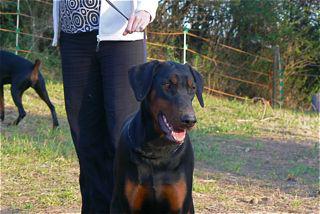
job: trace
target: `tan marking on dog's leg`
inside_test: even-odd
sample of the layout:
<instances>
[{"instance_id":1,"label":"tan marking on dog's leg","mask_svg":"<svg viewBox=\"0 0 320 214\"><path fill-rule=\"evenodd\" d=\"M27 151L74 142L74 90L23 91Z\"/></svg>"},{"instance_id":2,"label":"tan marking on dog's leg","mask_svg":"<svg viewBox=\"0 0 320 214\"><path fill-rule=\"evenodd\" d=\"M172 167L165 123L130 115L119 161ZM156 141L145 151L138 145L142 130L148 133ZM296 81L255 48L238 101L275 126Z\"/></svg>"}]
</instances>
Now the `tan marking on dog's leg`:
<instances>
[{"instance_id":1,"label":"tan marking on dog's leg","mask_svg":"<svg viewBox=\"0 0 320 214\"><path fill-rule=\"evenodd\" d=\"M37 83L36 82L38 81L38 76L41 63L41 62L38 58L35 62L33 70L31 74L31 77L30 78L33 85Z\"/></svg>"},{"instance_id":2,"label":"tan marking on dog's leg","mask_svg":"<svg viewBox=\"0 0 320 214\"><path fill-rule=\"evenodd\" d=\"M185 198L186 197L187 189L186 183L184 179L180 179L179 181L173 184L168 184L162 185L157 188L157 196L159 196L162 198L167 200L170 206L170 208L171 212L176 213L180 210L182 209Z\"/></svg>"},{"instance_id":3,"label":"tan marking on dog's leg","mask_svg":"<svg viewBox=\"0 0 320 214\"><path fill-rule=\"evenodd\" d=\"M144 201L147 197L149 192L147 187L146 187L142 185L133 183L133 182L128 179L127 178L125 185L125 195L128 201L131 211L136 211L141 210Z\"/></svg>"}]
</instances>

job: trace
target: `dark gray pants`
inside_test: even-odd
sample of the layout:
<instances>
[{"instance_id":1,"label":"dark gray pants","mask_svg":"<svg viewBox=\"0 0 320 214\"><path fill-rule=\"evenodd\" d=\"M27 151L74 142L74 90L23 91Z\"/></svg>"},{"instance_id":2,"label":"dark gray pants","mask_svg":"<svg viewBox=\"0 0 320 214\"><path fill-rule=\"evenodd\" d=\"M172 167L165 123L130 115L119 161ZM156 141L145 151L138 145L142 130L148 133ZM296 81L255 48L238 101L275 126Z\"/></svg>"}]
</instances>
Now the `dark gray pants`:
<instances>
[{"instance_id":1,"label":"dark gray pants","mask_svg":"<svg viewBox=\"0 0 320 214\"><path fill-rule=\"evenodd\" d=\"M71 34L61 33L60 40L64 90L66 110L73 140L80 164L80 186L82 198L82 213L108 213L112 196L113 182L113 163L116 145L122 124L126 117L137 109L138 104L129 85L128 76L128 71L130 67L145 62L144 49L143 40L133 41L110 41L100 42L100 47L98 52L96 52L96 32L86 32L88 33Z\"/></svg>"}]
</instances>

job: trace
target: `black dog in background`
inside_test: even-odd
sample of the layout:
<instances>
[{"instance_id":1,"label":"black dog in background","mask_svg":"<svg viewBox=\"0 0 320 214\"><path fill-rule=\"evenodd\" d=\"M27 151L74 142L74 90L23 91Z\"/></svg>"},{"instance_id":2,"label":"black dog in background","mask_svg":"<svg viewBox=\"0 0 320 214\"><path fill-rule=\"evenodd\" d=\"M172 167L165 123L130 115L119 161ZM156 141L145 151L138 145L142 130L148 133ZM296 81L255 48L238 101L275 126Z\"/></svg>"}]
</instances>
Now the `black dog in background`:
<instances>
[{"instance_id":1,"label":"black dog in background","mask_svg":"<svg viewBox=\"0 0 320 214\"><path fill-rule=\"evenodd\" d=\"M13 100L19 111L19 115L17 119L10 124L17 125L26 115L25 111L22 104L22 96L25 90L31 87L35 90L41 99L47 104L50 109L52 117L53 123L53 128L55 128L59 125L55 109L49 98L45 85L44 79L40 72L41 61L37 59L34 64L31 62L21 57L6 51L0 51L0 120L3 121L4 119L4 100L3 85L7 84L11 84L11 93Z\"/></svg>"},{"instance_id":2,"label":"black dog in background","mask_svg":"<svg viewBox=\"0 0 320 214\"><path fill-rule=\"evenodd\" d=\"M204 106L202 95L203 85L203 80L200 74L188 65L184 65L172 62L163 62L153 61L133 68L129 72L130 83L137 99L141 104L139 111L127 120L123 127L115 158L115 184L111 206L111 213L115 214L122 213L151 213L155 214L172 213L194 213L192 194L192 186L194 163L193 149L187 131L195 125L197 119L191 102L196 95L201 106Z\"/></svg>"}]
</instances>

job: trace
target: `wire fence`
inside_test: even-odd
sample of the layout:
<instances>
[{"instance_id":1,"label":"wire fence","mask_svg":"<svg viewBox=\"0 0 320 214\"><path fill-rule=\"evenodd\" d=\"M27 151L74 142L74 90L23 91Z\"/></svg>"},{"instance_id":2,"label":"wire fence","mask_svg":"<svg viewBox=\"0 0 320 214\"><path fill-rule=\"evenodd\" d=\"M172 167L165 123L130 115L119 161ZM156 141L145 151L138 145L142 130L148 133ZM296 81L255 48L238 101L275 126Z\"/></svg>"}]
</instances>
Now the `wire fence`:
<instances>
[{"instance_id":1,"label":"wire fence","mask_svg":"<svg viewBox=\"0 0 320 214\"><path fill-rule=\"evenodd\" d=\"M148 53L151 55L153 59L172 60L183 62L184 59L198 69L206 78L206 91L213 94L225 96L243 100L251 97L260 96L269 101L272 97L272 74L273 60L266 57L257 55L229 46L221 44L211 45L210 40L188 32L156 32L148 31ZM254 58L254 62L263 61L268 65L266 70L262 70L254 69L247 66L240 65L230 62L230 57L224 58L225 54L220 54L226 52L220 49L225 49L233 54L231 55L247 55ZM257 88L249 91L260 91L260 93L254 94L238 93L236 89L240 87L244 87L248 88L253 87ZM191 44L188 43L188 38L197 39L196 44L203 43L201 48L197 50L193 49ZM172 37L181 37L185 34L187 37L187 45L182 45L181 38L179 43L175 42L180 40ZM217 45L219 49L219 54L212 50L217 50ZM183 52L184 48L187 52Z\"/></svg>"},{"instance_id":2,"label":"wire fence","mask_svg":"<svg viewBox=\"0 0 320 214\"><path fill-rule=\"evenodd\" d=\"M164 61L168 60L181 62L183 63L187 62L193 66L201 72L205 78L205 89L208 93L243 100L255 97L261 97L274 103L279 103L283 98L283 79L279 56L275 52L273 59L269 57L255 54L224 44L212 44L211 38L205 38L190 32L185 29L181 32L163 32L147 31L148 40L147 42L148 60L155 60ZM35 17L31 14L25 12L21 12L19 8L19 0L14 1L1 1L1 6L7 4L17 5L15 12L12 5L10 11L6 11L6 7L0 11L1 20L8 16L16 18L17 24L10 29L5 28L1 24L0 31L2 35L7 33L16 35L16 44L1 48L18 53L36 54L40 56L41 52L37 51L34 45L34 39L44 40L49 48L52 38L38 32L32 32L32 29L20 28L19 23L19 18L29 19L34 22ZM46 5L46 7L52 7L52 2L41 0L34 0L35 3ZM24 36L33 39L28 42L21 42ZM302 76L306 76L309 74L298 74Z\"/></svg>"}]
</instances>

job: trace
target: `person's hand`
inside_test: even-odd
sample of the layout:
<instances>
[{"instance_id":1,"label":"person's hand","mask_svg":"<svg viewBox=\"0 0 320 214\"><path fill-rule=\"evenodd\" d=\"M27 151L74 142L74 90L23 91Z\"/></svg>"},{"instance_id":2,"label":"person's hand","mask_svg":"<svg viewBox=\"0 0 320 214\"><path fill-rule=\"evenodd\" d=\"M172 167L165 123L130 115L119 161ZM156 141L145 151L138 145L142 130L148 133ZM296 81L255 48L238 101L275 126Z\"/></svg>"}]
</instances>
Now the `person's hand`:
<instances>
[{"instance_id":1,"label":"person's hand","mask_svg":"<svg viewBox=\"0 0 320 214\"><path fill-rule=\"evenodd\" d=\"M151 18L151 15L146 11L142 10L140 11L139 11L134 14L129 18L127 27L123 33L124 36L128 34L130 34L134 32L142 32L150 22Z\"/></svg>"}]
</instances>

